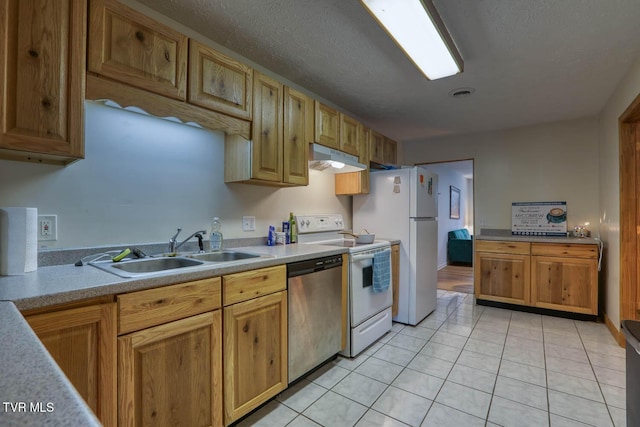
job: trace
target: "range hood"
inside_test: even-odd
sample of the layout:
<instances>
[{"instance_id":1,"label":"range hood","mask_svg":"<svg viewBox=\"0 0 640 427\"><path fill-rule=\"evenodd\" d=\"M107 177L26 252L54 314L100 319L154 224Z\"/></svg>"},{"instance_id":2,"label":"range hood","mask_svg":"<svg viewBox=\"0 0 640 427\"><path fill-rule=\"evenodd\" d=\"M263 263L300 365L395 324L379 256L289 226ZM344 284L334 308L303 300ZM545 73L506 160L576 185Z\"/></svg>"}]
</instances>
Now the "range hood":
<instances>
[{"instance_id":1,"label":"range hood","mask_svg":"<svg viewBox=\"0 0 640 427\"><path fill-rule=\"evenodd\" d=\"M368 169L366 165L358 162L358 157L350 154L321 145L313 142L310 147L309 164L310 169L329 172L334 174L360 171Z\"/></svg>"}]
</instances>

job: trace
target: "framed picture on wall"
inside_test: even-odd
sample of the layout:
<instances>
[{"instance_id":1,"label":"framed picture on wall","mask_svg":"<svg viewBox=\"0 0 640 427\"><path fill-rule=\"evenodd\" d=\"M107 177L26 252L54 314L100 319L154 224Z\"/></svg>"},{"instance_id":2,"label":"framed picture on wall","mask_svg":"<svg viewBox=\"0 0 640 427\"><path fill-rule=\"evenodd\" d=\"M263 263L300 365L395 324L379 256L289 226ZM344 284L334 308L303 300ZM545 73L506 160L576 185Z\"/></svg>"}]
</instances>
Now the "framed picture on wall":
<instances>
[{"instance_id":1,"label":"framed picture on wall","mask_svg":"<svg viewBox=\"0 0 640 427\"><path fill-rule=\"evenodd\" d=\"M454 186L450 186L450 219L460 219L460 190Z\"/></svg>"}]
</instances>

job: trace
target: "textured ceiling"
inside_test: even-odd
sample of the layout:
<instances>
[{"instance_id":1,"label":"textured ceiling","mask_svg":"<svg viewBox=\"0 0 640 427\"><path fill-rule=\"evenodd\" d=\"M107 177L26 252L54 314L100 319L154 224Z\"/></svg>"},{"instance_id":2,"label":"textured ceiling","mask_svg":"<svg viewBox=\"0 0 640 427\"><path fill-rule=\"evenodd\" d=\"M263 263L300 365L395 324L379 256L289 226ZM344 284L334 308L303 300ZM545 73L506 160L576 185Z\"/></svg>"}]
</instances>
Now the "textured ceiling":
<instances>
[{"instance_id":1,"label":"textured ceiling","mask_svg":"<svg viewBox=\"0 0 640 427\"><path fill-rule=\"evenodd\" d=\"M509 128L538 123L597 115L624 74L640 53L640 2L636 0L433 0L459 49L465 62L463 74L434 81L425 80L356 0L139 0L145 5L187 26L235 52L336 104L376 130L400 141L424 139L434 136ZM470 97L455 100L447 94L458 87L473 87L477 91Z\"/></svg>"}]
</instances>

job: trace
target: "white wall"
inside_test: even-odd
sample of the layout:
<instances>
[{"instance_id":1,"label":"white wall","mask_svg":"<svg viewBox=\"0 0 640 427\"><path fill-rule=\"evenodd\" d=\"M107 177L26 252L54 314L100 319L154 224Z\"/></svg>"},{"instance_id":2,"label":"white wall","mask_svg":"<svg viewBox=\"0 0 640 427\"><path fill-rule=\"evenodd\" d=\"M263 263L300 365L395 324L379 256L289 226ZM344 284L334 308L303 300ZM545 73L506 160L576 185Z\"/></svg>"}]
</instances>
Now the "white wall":
<instances>
[{"instance_id":1,"label":"white wall","mask_svg":"<svg viewBox=\"0 0 640 427\"><path fill-rule=\"evenodd\" d=\"M416 163L447 161L474 158L475 220L475 234L479 233L481 228L511 229L511 202L562 200L567 202L568 226L589 222L596 235L599 213L598 139L598 121L594 118L588 118L500 131L445 137L424 141L404 142L403 146L405 163L409 164L408 159Z\"/></svg>"},{"instance_id":2,"label":"white wall","mask_svg":"<svg viewBox=\"0 0 640 427\"><path fill-rule=\"evenodd\" d=\"M467 179L452 169L450 163L441 163L424 165L429 169L438 174L438 254L437 261L439 270L447 265L447 254L448 232L452 230L464 228L467 223L467 212L471 209L468 189L467 186ZM450 196L449 192L452 185L460 190L460 219L451 219L449 210Z\"/></svg>"},{"instance_id":3,"label":"white wall","mask_svg":"<svg viewBox=\"0 0 640 427\"><path fill-rule=\"evenodd\" d=\"M619 138L618 119L640 92L640 57L630 69L626 76L622 79L601 113L599 122L600 192L600 231L601 237L605 244L604 270L606 286L605 295L605 312L614 325L619 329L620 325L620 222L619 165Z\"/></svg>"},{"instance_id":4,"label":"white wall","mask_svg":"<svg viewBox=\"0 0 640 427\"><path fill-rule=\"evenodd\" d=\"M222 133L207 131L86 101L85 159L64 167L0 160L0 206L20 206L37 207L40 214L57 214L59 239L47 246L62 248L117 244L166 242L180 225L186 233L208 228L212 216L219 216L223 224L222 231L225 237L249 237L266 236L268 225L278 225L289 216L290 211L297 213L341 213L347 221L346 227L351 228L351 197L334 195L334 175L310 170L310 185L306 187L278 188L241 184L224 184L224 141ZM256 216L256 232L242 232L241 218L244 214Z\"/></svg>"}]
</instances>

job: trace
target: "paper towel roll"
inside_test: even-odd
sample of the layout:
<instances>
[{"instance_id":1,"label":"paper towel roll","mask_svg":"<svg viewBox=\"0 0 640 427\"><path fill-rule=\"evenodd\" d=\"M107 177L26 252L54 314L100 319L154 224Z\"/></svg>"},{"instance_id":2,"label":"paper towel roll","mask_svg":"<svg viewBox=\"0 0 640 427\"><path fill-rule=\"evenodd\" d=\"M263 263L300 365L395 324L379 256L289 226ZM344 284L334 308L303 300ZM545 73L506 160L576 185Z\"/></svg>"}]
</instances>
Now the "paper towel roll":
<instances>
[{"instance_id":1,"label":"paper towel roll","mask_svg":"<svg viewBox=\"0 0 640 427\"><path fill-rule=\"evenodd\" d=\"M0 208L0 275L22 275L28 272L37 270L37 223L38 215L37 208L11 207Z\"/></svg>"}]
</instances>

